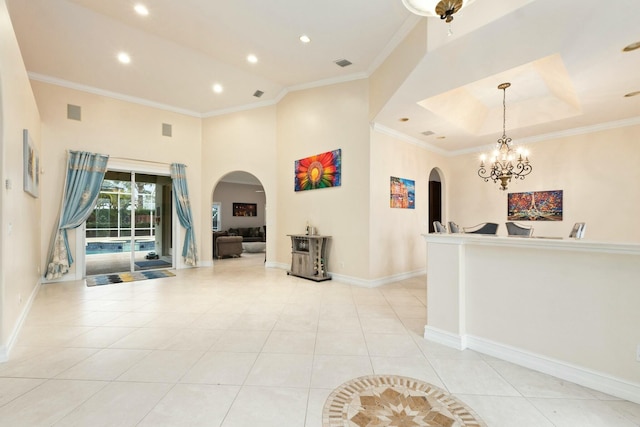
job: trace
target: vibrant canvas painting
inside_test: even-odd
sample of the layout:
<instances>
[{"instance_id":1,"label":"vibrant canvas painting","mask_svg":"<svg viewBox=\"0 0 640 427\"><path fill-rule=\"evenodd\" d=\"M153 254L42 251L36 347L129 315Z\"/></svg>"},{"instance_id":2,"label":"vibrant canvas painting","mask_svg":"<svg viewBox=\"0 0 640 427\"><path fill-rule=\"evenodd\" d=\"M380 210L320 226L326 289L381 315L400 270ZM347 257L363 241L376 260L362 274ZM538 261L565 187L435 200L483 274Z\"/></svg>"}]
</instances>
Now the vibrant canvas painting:
<instances>
[{"instance_id":1,"label":"vibrant canvas painting","mask_svg":"<svg viewBox=\"0 0 640 427\"><path fill-rule=\"evenodd\" d=\"M518 193L508 193L508 220L514 220L541 221L561 221L563 217L563 190L555 190L551 191L526 192Z\"/></svg>"},{"instance_id":2,"label":"vibrant canvas painting","mask_svg":"<svg viewBox=\"0 0 640 427\"><path fill-rule=\"evenodd\" d=\"M233 203L233 216L250 216L252 217L257 216L257 204L251 203Z\"/></svg>"},{"instance_id":3,"label":"vibrant canvas painting","mask_svg":"<svg viewBox=\"0 0 640 427\"><path fill-rule=\"evenodd\" d=\"M415 181L391 176L390 179L390 207L394 208L415 209Z\"/></svg>"},{"instance_id":4,"label":"vibrant canvas painting","mask_svg":"<svg viewBox=\"0 0 640 427\"><path fill-rule=\"evenodd\" d=\"M295 191L301 191L332 187L336 187L341 185L341 148L333 151L323 153L295 161L295 180L294 187Z\"/></svg>"}]
</instances>

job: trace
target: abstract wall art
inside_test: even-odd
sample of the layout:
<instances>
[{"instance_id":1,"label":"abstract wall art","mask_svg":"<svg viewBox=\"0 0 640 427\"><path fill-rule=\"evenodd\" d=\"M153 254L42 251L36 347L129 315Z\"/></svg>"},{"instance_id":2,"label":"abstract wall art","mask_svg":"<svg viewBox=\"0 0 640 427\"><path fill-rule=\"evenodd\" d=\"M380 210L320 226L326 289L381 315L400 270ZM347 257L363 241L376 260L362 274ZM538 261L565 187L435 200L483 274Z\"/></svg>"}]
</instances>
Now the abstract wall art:
<instances>
[{"instance_id":1,"label":"abstract wall art","mask_svg":"<svg viewBox=\"0 0 640 427\"><path fill-rule=\"evenodd\" d=\"M390 179L390 208L415 209L415 181L391 176Z\"/></svg>"},{"instance_id":2,"label":"abstract wall art","mask_svg":"<svg viewBox=\"0 0 640 427\"><path fill-rule=\"evenodd\" d=\"M563 190L554 190L550 191L538 191L534 192L508 193L508 220L545 221L562 221L563 217Z\"/></svg>"},{"instance_id":3,"label":"abstract wall art","mask_svg":"<svg viewBox=\"0 0 640 427\"><path fill-rule=\"evenodd\" d=\"M341 153L341 149L319 154L295 161L295 176L294 187L295 191L302 191L341 186L341 166L342 160Z\"/></svg>"}]
</instances>

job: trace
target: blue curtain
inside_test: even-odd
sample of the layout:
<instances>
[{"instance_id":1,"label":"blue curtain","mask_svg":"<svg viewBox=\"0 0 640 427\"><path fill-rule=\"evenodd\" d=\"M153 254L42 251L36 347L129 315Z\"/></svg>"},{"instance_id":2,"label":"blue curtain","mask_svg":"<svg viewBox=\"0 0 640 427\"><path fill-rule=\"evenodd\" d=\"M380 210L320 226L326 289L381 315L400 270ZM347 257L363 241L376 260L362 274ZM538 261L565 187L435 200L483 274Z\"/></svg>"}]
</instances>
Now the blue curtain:
<instances>
[{"instance_id":1,"label":"blue curtain","mask_svg":"<svg viewBox=\"0 0 640 427\"><path fill-rule=\"evenodd\" d=\"M57 228L55 229L48 257L46 277L48 280L59 278L68 272L73 260L69 247L67 235L67 230L76 228L85 222L95 207L107 166L108 156L104 155L77 151L69 151L67 167L67 173L63 196L63 200Z\"/></svg>"},{"instance_id":2,"label":"blue curtain","mask_svg":"<svg viewBox=\"0 0 640 427\"><path fill-rule=\"evenodd\" d=\"M186 165L175 163L171 165L171 174L173 186L173 191L177 214L182 227L186 228L186 232L182 254L186 265L195 266L197 261L196 245L194 232L192 214L188 192L186 177Z\"/></svg>"}]
</instances>

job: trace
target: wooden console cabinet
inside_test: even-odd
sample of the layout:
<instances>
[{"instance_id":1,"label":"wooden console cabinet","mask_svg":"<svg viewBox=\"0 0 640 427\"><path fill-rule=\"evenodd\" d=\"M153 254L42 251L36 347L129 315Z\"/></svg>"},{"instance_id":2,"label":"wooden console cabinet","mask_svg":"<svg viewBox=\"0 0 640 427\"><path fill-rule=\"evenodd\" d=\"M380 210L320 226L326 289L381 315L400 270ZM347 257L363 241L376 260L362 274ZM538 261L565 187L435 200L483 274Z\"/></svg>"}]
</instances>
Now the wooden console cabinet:
<instances>
[{"instance_id":1,"label":"wooden console cabinet","mask_svg":"<svg viewBox=\"0 0 640 427\"><path fill-rule=\"evenodd\" d=\"M297 276L316 281L323 281L332 279L327 272L327 267L326 250L328 239L332 236L312 235L287 235L291 237L292 253L291 269L286 273Z\"/></svg>"}]
</instances>

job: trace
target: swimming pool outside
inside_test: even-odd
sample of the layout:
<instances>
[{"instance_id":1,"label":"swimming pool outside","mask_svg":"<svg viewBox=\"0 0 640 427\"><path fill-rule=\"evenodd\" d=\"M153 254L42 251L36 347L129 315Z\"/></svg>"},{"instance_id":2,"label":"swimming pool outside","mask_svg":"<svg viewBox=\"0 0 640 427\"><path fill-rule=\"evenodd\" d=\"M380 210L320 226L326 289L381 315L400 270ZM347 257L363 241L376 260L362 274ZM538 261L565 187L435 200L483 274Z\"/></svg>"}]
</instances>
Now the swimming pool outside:
<instances>
[{"instance_id":1,"label":"swimming pool outside","mask_svg":"<svg viewBox=\"0 0 640 427\"><path fill-rule=\"evenodd\" d=\"M98 254L114 253L127 252L131 251L131 241L93 241L86 244L85 253L89 255ZM145 240L137 240L135 243L135 251L155 251L155 241Z\"/></svg>"}]
</instances>

